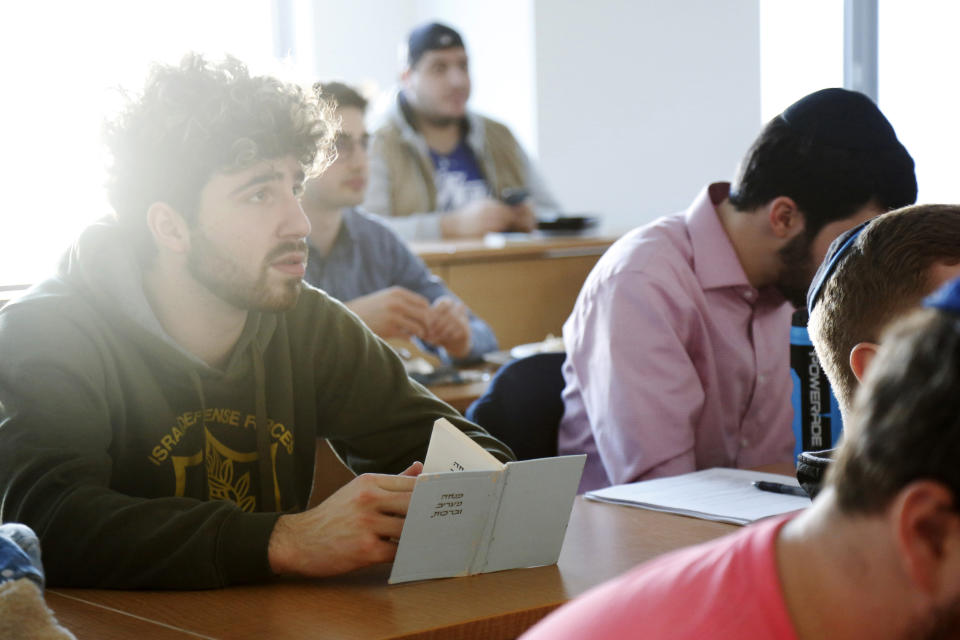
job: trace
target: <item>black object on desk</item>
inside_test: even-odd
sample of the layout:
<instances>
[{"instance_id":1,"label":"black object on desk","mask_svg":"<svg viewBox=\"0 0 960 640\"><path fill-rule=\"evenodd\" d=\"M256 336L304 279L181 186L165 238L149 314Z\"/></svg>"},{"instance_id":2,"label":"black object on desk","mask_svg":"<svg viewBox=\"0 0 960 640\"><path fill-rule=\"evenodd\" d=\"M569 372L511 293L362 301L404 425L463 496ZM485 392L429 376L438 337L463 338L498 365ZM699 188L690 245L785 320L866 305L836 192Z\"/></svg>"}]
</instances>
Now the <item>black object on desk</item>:
<instances>
[{"instance_id":1,"label":"black object on desk","mask_svg":"<svg viewBox=\"0 0 960 640\"><path fill-rule=\"evenodd\" d=\"M595 216L571 214L569 215L558 215L550 217L542 217L538 219L537 228L542 231L561 231L570 232L581 231L595 226L598 222L599 218Z\"/></svg>"},{"instance_id":2,"label":"black object on desk","mask_svg":"<svg viewBox=\"0 0 960 640\"><path fill-rule=\"evenodd\" d=\"M808 498L809 497L805 490L801 487L773 482L761 481L754 481L752 484L760 490L770 492Z\"/></svg>"},{"instance_id":3,"label":"black object on desk","mask_svg":"<svg viewBox=\"0 0 960 640\"><path fill-rule=\"evenodd\" d=\"M526 200L529 196L529 192L523 188L507 188L502 190L500 196L500 200L506 204L512 206L520 204Z\"/></svg>"},{"instance_id":4,"label":"black object on desk","mask_svg":"<svg viewBox=\"0 0 960 640\"><path fill-rule=\"evenodd\" d=\"M466 381L458 370L451 366L441 366L428 373L412 372L408 373L409 377L425 386L451 384L464 384Z\"/></svg>"}]
</instances>

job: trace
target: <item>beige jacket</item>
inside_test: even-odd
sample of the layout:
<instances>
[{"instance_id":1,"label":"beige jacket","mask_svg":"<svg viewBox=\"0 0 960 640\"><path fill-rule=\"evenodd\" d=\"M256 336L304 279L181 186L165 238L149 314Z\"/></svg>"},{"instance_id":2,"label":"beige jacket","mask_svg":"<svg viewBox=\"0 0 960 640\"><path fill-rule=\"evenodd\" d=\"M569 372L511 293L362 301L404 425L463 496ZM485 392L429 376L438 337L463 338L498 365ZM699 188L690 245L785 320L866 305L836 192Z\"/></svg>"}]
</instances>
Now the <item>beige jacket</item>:
<instances>
[{"instance_id":1,"label":"beige jacket","mask_svg":"<svg viewBox=\"0 0 960 640\"><path fill-rule=\"evenodd\" d=\"M385 120L373 133L370 149L370 177L363 208L386 217L393 227L407 242L440 239L439 217L444 213L437 210L434 170L426 143L403 113L399 94ZM479 164L491 193L498 194L508 188L525 188L529 191L534 210L539 214L553 214L560 208L507 126L472 112L467 115L467 141Z\"/></svg>"}]
</instances>

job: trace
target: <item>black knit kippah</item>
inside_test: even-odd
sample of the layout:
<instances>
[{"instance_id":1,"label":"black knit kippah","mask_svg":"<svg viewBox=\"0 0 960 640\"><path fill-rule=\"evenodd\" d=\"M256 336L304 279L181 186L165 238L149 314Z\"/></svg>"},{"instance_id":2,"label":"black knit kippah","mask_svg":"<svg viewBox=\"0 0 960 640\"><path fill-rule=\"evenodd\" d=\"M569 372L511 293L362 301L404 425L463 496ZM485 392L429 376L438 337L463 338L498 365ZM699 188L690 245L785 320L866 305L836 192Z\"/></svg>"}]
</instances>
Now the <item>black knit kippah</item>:
<instances>
[{"instance_id":1,"label":"black knit kippah","mask_svg":"<svg viewBox=\"0 0 960 640\"><path fill-rule=\"evenodd\" d=\"M808 95L793 104L782 113L781 117L790 128L812 139L815 143L850 150L878 151L902 148L892 126L871 99L861 93L840 88L827 88Z\"/></svg>"},{"instance_id":2,"label":"black knit kippah","mask_svg":"<svg viewBox=\"0 0 960 640\"><path fill-rule=\"evenodd\" d=\"M408 66L413 67L423 54L430 50L443 49L458 47L465 48L463 41L459 33L450 27L441 23L433 22L416 27L410 34L408 40L408 50L407 54Z\"/></svg>"}]
</instances>

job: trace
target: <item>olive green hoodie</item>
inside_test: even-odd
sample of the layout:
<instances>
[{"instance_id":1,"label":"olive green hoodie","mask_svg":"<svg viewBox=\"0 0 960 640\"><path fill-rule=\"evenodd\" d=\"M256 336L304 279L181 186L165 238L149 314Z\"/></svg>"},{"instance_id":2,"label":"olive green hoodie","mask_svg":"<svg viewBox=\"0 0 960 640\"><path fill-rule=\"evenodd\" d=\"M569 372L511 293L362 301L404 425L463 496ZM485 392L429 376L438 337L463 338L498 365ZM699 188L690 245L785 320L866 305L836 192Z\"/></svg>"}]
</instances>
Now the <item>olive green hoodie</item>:
<instances>
[{"instance_id":1,"label":"olive green hoodie","mask_svg":"<svg viewBox=\"0 0 960 640\"><path fill-rule=\"evenodd\" d=\"M279 513L304 509L312 486L316 437L328 438L353 471L397 473L424 456L434 419L444 416L501 459L510 459L510 450L409 379L395 353L339 302L312 288L304 289L295 308L283 313L252 313L224 370L212 368L178 346L163 330L145 298L140 268L124 235L112 222L100 222L88 228L63 259L57 276L41 283L0 311L0 514L3 520L23 522L39 533L50 585L120 588L208 588L269 578L268 540Z\"/></svg>"}]
</instances>

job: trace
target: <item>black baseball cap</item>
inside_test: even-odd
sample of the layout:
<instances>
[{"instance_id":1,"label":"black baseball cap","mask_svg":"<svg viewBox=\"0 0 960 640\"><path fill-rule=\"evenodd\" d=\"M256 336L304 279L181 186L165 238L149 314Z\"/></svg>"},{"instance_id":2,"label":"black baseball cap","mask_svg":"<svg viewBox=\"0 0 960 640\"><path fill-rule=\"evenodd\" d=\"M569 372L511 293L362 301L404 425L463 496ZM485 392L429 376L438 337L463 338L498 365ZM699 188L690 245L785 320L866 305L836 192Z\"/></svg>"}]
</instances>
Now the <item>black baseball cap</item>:
<instances>
[{"instance_id":1,"label":"black baseball cap","mask_svg":"<svg viewBox=\"0 0 960 640\"><path fill-rule=\"evenodd\" d=\"M430 22L422 25L414 29L410 34L408 40L407 63L412 68L427 51L457 47L466 48L459 33L449 26L436 22Z\"/></svg>"}]
</instances>

